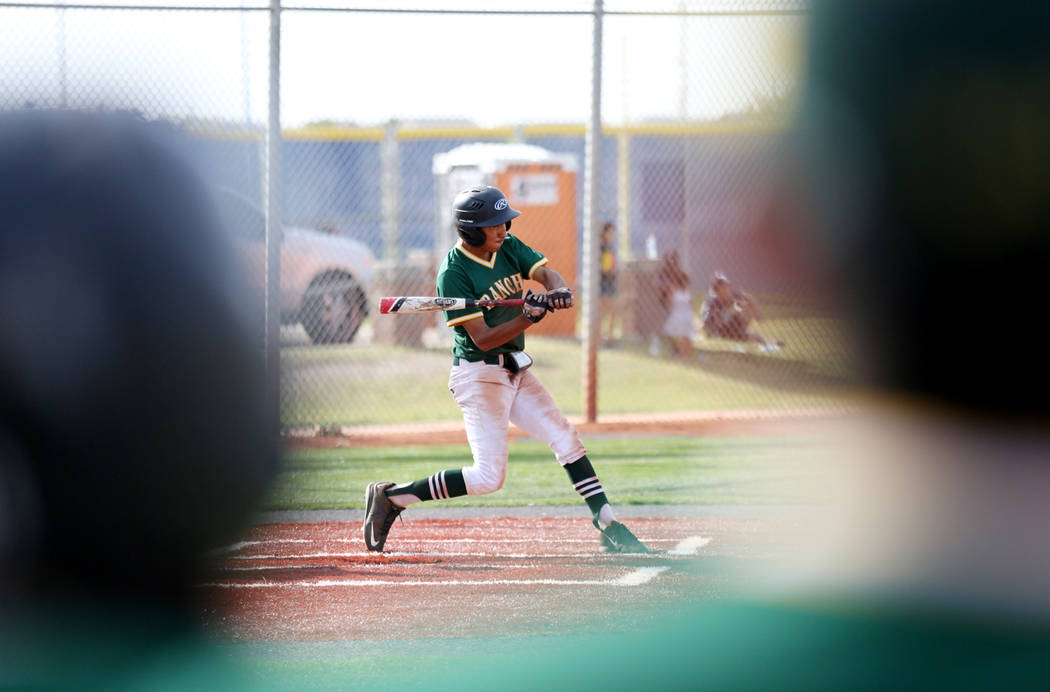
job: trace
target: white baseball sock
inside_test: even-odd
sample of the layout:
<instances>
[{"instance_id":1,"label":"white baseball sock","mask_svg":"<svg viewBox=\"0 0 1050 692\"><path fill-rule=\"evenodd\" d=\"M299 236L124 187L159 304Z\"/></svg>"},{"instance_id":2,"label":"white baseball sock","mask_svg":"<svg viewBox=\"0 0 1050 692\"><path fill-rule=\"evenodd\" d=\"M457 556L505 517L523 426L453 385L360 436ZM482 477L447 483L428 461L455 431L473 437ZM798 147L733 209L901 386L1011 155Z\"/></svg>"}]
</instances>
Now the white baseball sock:
<instances>
[{"instance_id":1,"label":"white baseball sock","mask_svg":"<svg viewBox=\"0 0 1050 692\"><path fill-rule=\"evenodd\" d=\"M611 523L617 520L616 516L610 504L607 503L602 506L597 515L596 519L600 528L603 529L607 528Z\"/></svg>"}]
</instances>

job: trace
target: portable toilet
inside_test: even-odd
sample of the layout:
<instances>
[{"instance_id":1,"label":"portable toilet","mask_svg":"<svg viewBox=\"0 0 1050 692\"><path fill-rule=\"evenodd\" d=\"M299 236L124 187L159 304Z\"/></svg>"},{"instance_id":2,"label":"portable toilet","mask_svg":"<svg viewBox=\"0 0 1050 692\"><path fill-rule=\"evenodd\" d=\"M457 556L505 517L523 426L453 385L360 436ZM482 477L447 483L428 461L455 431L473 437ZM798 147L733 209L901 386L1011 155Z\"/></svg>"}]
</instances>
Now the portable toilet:
<instances>
[{"instance_id":1,"label":"portable toilet","mask_svg":"<svg viewBox=\"0 0 1050 692\"><path fill-rule=\"evenodd\" d=\"M452 202L460 191L476 185L494 185L505 193L511 206L523 213L513 221L511 233L549 258L551 267L564 277L579 299L577 275L578 255L577 206L577 164L575 155L551 152L535 145L512 143L471 143L434 155L433 164L439 209L435 251L442 257L458 240L452 213ZM575 336L577 310L555 311L527 332L532 335ZM539 283L526 281L526 287L538 292L545 290Z\"/></svg>"}]
</instances>

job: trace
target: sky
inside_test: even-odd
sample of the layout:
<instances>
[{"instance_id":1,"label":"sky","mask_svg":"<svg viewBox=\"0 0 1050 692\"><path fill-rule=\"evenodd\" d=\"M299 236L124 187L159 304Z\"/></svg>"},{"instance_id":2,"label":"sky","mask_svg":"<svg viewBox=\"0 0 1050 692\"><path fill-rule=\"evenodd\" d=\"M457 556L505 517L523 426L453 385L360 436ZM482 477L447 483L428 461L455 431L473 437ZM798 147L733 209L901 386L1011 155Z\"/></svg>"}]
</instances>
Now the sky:
<instances>
[{"instance_id":1,"label":"sky","mask_svg":"<svg viewBox=\"0 0 1050 692\"><path fill-rule=\"evenodd\" d=\"M592 18L588 16L467 15L296 11L290 8L281 14L281 115L285 127L321 121L375 125L389 121L468 121L482 126L586 121L591 97ZM125 106L168 117L266 122L269 20L266 12L4 8L0 0L0 93L6 106L24 103ZM759 96L784 87L798 71L796 52L802 20L792 17L606 17L603 33L603 121L613 123L682 119L705 120L748 108ZM197 1L193 7L261 6L259 0ZM485 8L543 8L535 2L489 0ZM557 2L558 8L587 9L591 2ZM448 3L419 1L415 7L447 7ZM114 4L115 0L94 0L92 4ZM363 6L388 6L377 1Z\"/></svg>"}]
</instances>

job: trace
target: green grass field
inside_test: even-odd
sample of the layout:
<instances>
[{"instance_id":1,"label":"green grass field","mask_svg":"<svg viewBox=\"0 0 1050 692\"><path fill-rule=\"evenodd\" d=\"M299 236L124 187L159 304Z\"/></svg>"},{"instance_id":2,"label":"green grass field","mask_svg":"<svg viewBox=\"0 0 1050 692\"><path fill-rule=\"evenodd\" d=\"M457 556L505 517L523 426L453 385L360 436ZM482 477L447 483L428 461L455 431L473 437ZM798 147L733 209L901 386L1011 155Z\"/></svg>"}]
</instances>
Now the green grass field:
<instances>
[{"instance_id":1,"label":"green grass field","mask_svg":"<svg viewBox=\"0 0 1050 692\"><path fill-rule=\"evenodd\" d=\"M827 500L818 489L831 451L823 438L810 434L709 437L665 436L593 436L585 441L611 501L627 516L632 504L740 504L752 506L820 503ZM409 640L345 642L246 642L225 644L224 650L238 661L250 679L261 684L288 681L297 686L304 680L317 689L338 689L386 681L392 668L426 669L458 651L484 651L488 657L503 652L510 657L545 640L540 637L447 640L435 633ZM363 491L369 482L382 479L408 481L469 463L469 448L462 444L453 445L287 450L284 455L284 467L266 503L266 509L363 508ZM499 492L481 497L465 497L431 504L435 506L468 506L579 505L582 517L587 511L548 449L535 441L512 442L507 482ZM614 613L602 625L605 630L633 627L641 617L652 617L652 609L635 604ZM705 559L701 572L716 585L722 573L733 574L744 565L729 558ZM738 583L725 576L726 583Z\"/></svg>"},{"instance_id":2,"label":"green grass field","mask_svg":"<svg viewBox=\"0 0 1050 692\"><path fill-rule=\"evenodd\" d=\"M770 339L783 339L788 345L779 353L763 354L754 346L714 340L697 341L696 357L688 362L674 361L663 352L651 356L648 342L620 342L599 352L598 409L600 414L769 408L832 407L845 406L850 394L844 380L848 367L834 323L824 317L769 319L761 326ZM420 349L363 343L343 346L287 346L282 349L283 423L287 427L386 424L460 419L460 412L446 389L451 357L445 349ZM529 338L526 346L536 362L533 369L568 416L582 412L582 345L575 339Z\"/></svg>"},{"instance_id":3,"label":"green grass field","mask_svg":"<svg viewBox=\"0 0 1050 692\"><path fill-rule=\"evenodd\" d=\"M760 436L756 437L598 437L586 440L588 451L612 501L618 504L796 503L814 500L810 481L819 471L812 462L820 442L809 436ZM285 452L284 466L265 504L265 509L363 508L363 492L368 483L377 480L412 481L446 468L459 468L471 463L468 446L458 445L329 449ZM502 490L491 495L442 501L441 506L481 506L572 505L581 502L567 481L567 477L545 445L531 441L511 443L508 477Z\"/></svg>"}]
</instances>

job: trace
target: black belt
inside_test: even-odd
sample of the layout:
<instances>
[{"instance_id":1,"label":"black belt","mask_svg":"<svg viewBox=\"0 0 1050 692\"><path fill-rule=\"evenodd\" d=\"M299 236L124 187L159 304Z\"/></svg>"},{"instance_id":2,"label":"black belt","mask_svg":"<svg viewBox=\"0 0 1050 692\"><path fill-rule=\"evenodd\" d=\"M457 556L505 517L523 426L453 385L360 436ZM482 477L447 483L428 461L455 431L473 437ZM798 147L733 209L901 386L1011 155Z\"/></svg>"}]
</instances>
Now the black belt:
<instances>
[{"instance_id":1,"label":"black belt","mask_svg":"<svg viewBox=\"0 0 1050 692\"><path fill-rule=\"evenodd\" d=\"M533 361L524 351L516 351L505 354L503 353L481 359L485 364L498 365L506 369L513 374L517 374L527 369L532 365ZM461 361L472 362L479 362L478 360L470 361L454 355L453 364L455 366L459 365Z\"/></svg>"},{"instance_id":2,"label":"black belt","mask_svg":"<svg viewBox=\"0 0 1050 692\"><path fill-rule=\"evenodd\" d=\"M453 365L458 365L462 362L477 362L481 361L486 364L495 365L503 365L503 354L496 354L498 355L485 357L481 359L476 359L472 360L465 358L461 358L457 356L454 356L453 361Z\"/></svg>"}]
</instances>

